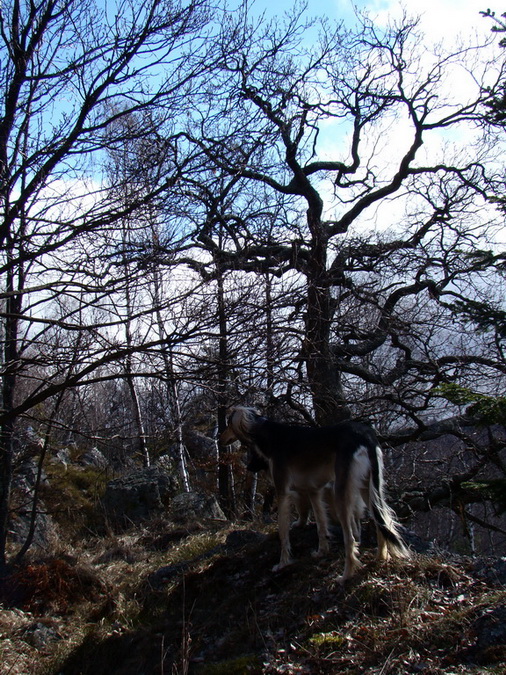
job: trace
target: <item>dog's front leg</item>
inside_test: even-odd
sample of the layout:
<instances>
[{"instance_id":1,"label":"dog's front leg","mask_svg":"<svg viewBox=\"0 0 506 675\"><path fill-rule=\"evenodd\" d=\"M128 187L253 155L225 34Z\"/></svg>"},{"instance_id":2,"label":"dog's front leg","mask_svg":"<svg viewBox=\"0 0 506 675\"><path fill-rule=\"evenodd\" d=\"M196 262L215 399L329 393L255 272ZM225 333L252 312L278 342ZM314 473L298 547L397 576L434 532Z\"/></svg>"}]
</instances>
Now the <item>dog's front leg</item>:
<instances>
[{"instance_id":1,"label":"dog's front leg","mask_svg":"<svg viewBox=\"0 0 506 675\"><path fill-rule=\"evenodd\" d=\"M311 502L317 525L319 544L318 550L313 553L313 557L321 557L327 553L329 549L329 542L328 521L326 507L323 501L323 491L320 490L310 496Z\"/></svg>"},{"instance_id":2,"label":"dog's front leg","mask_svg":"<svg viewBox=\"0 0 506 675\"><path fill-rule=\"evenodd\" d=\"M309 497L305 494L297 493L295 499L295 503L298 514L298 520L293 523L292 527L300 527L308 525L309 516L309 512L310 502Z\"/></svg>"},{"instance_id":3,"label":"dog's front leg","mask_svg":"<svg viewBox=\"0 0 506 675\"><path fill-rule=\"evenodd\" d=\"M290 528L290 520L291 500L289 495L284 494L282 495L278 495L278 529L281 546L281 553L279 565L274 566L273 571L280 571L283 567L292 564L289 534Z\"/></svg>"}]
</instances>

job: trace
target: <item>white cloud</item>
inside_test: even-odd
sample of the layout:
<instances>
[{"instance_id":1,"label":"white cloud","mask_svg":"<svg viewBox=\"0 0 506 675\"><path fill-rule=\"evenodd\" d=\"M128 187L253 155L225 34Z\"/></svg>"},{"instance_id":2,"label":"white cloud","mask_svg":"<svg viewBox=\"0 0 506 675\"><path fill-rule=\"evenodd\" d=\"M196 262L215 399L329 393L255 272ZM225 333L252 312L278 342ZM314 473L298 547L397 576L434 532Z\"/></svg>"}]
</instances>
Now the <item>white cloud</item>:
<instances>
[{"instance_id":1,"label":"white cloud","mask_svg":"<svg viewBox=\"0 0 506 675\"><path fill-rule=\"evenodd\" d=\"M433 45L441 43L440 53L456 52L458 44L492 42L481 55L473 51L449 61L439 73L441 80L431 104L434 108L429 120L434 123L453 110L453 105L459 108L468 101L475 100L479 93L479 81L484 74L494 79L498 72L493 66L494 59L504 58L504 51L499 48L497 35L491 33L492 21L481 16L478 11L494 6L477 0L427 0L422 9L418 0L409 0L403 3L380 0L360 3L358 9L370 9L369 16L380 26L385 26L393 20L402 18L404 12L413 17L420 15L420 31L426 35L415 58L416 68L410 68L405 74L405 87L415 89L425 80L437 59ZM371 130L365 135L360 151L363 161L376 169L376 174L389 180L398 167L400 159L413 140L413 127L405 115L386 121L385 126ZM416 164L423 166L452 161L453 157L459 155L461 162L477 160L476 144L482 132L466 123L461 126L427 132L423 146L417 154ZM402 223L406 212L413 213L417 206L410 197L401 197L402 190L393 201L385 202L380 210L366 215L359 226L370 228L374 225L380 229L391 227L395 223ZM341 133L330 122L322 128L320 148L323 157L331 160L341 156L349 140L349 134ZM338 14L349 24L347 17L351 16L352 0L334 0L334 7L339 6ZM327 199L327 216L332 217L333 208L338 216L345 207L334 201L329 193ZM483 206L482 221L494 219L494 210ZM478 63L484 57L492 63ZM495 11L500 17L501 11ZM488 161L494 161L491 155Z\"/></svg>"},{"instance_id":2,"label":"white cloud","mask_svg":"<svg viewBox=\"0 0 506 675\"><path fill-rule=\"evenodd\" d=\"M357 7L359 11L365 10L381 25L386 25L389 20L400 18L404 11L410 16L419 16L421 21L421 28L431 41L436 42L442 41L446 42L455 40L459 37L465 38L476 34L483 36L489 34L492 25L492 21L481 16L479 12L490 8L499 17L505 10L504 3L486 0L426 0L422 3L418 0L404 0L400 2L396 0L336 0L338 14L347 14Z\"/></svg>"}]
</instances>

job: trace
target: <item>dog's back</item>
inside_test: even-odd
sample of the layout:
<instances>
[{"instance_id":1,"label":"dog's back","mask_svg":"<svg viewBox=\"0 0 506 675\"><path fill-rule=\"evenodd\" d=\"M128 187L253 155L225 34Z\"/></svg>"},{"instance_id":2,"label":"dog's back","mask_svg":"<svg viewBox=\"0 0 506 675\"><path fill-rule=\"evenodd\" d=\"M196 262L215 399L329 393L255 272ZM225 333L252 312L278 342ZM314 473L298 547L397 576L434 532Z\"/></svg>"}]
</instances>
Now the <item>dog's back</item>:
<instances>
[{"instance_id":1,"label":"dog's back","mask_svg":"<svg viewBox=\"0 0 506 675\"><path fill-rule=\"evenodd\" d=\"M364 424L356 422L343 422L337 425L321 427L313 427L284 424L267 419L263 419L261 423L256 426L253 437L258 448L264 456L270 459L282 458L286 461L312 459L313 463L319 458L326 459L328 455L338 455L338 463L350 461L358 447L365 446L367 450L374 450L378 444L376 436L372 428Z\"/></svg>"}]
</instances>

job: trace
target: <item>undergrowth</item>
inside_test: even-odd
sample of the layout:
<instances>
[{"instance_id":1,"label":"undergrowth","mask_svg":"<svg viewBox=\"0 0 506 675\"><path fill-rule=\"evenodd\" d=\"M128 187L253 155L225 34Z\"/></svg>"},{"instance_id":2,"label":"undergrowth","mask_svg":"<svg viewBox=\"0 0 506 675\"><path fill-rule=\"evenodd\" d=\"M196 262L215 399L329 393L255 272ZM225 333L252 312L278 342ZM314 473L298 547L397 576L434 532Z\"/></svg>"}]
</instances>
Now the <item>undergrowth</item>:
<instances>
[{"instance_id":1,"label":"undergrowth","mask_svg":"<svg viewBox=\"0 0 506 675\"><path fill-rule=\"evenodd\" d=\"M51 464L47 470L49 480L46 484L42 485L41 494L45 507L54 519L65 537L72 541L77 537L81 538L90 535L103 535L106 529L106 524L103 512L100 506L100 501L105 491L107 483L110 478L104 470L92 466L82 467L77 465Z\"/></svg>"},{"instance_id":2,"label":"undergrowth","mask_svg":"<svg viewBox=\"0 0 506 675\"><path fill-rule=\"evenodd\" d=\"M343 587L336 581L342 569L342 552L336 543L331 555L315 563L309 552L316 542L314 526L293 533L293 548L298 562L278 573L271 572L280 552L275 527L257 527L252 538L231 538L232 526L197 527L192 532L161 520L120 535L97 537L75 558L50 558L30 561L16 573L18 596L0 612L0 673L43 675L177 674L218 675L257 673L331 673L399 675L409 673L442 674L503 673L506 665L505 632L496 621L506 620L506 589L499 583L493 584L476 574L473 560L416 556L411 562L378 564L371 549L363 551L364 568ZM32 627L41 623L54 630L55 637L41 647L31 642ZM499 638L487 639L496 630Z\"/></svg>"}]
</instances>

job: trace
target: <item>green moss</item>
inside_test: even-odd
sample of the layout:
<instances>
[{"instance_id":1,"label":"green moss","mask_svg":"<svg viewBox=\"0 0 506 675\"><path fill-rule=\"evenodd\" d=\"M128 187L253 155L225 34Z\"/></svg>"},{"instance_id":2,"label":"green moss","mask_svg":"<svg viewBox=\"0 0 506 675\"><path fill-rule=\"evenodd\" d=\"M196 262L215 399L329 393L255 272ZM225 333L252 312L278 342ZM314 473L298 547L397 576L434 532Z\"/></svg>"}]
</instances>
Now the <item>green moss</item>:
<instances>
[{"instance_id":1,"label":"green moss","mask_svg":"<svg viewBox=\"0 0 506 675\"><path fill-rule=\"evenodd\" d=\"M246 655L239 657L225 660L218 663L208 664L198 669L198 675L244 675L248 674L252 675L263 672L261 660L255 655Z\"/></svg>"},{"instance_id":2,"label":"green moss","mask_svg":"<svg viewBox=\"0 0 506 675\"><path fill-rule=\"evenodd\" d=\"M346 642L346 638L340 633L336 631L329 631L331 632L318 633L309 638L309 643L314 646L318 648L322 648L331 647L334 649L342 647Z\"/></svg>"},{"instance_id":3,"label":"green moss","mask_svg":"<svg viewBox=\"0 0 506 675\"><path fill-rule=\"evenodd\" d=\"M50 465L47 469L48 485L42 487L42 498L46 507L61 528L71 536L82 532L83 528L93 532L103 532L104 520L100 500L104 493L108 479L105 471L92 467L87 467L56 465Z\"/></svg>"},{"instance_id":4,"label":"green moss","mask_svg":"<svg viewBox=\"0 0 506 675\"><path fill-rule=\"evenodd\" d=\"M496 479L494 480L484 480L462 483L461 488L471 495L478 497L484 500L488 500L494 502L497 506L500 514L506 512L506 479Z\"/></svg>"},{"instance_id":5,"label":"green moss","mask_svg":"<svg viewBox=\"0 0 506 675\"><path fill-rule=\"evenodd\" d=\"M473 416L477 416L483 425L498 424L506 424L506 397L502 396L489 396L472 390L467 387L462 386L455 383L445 383L435 388L432 392L456 405L463 406L468 406L467 413Z\"/></svg>"},{"instance_id":6,"label":"green moss","mask_svg":"<svg viewBox=\"0 0 506 675\"><path fill-rule=\"evenodd\" d=\"M77 498L94 498L101 497L104 493L108 478L103 470L92 467L83 467L72 465L67 466L61 465L54 465L47 468L47 472L51 488L60 490Z\"/></svg>"}]
</instances>

